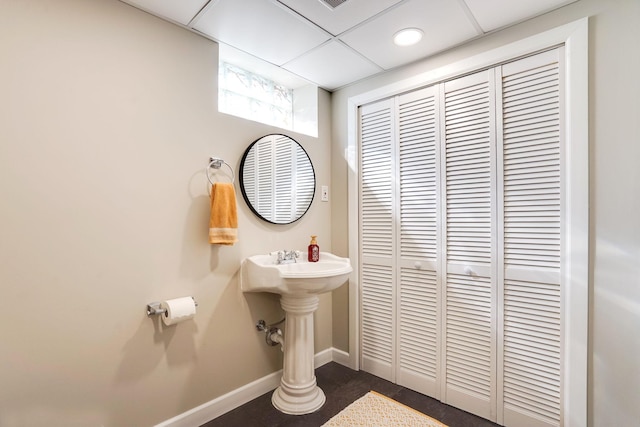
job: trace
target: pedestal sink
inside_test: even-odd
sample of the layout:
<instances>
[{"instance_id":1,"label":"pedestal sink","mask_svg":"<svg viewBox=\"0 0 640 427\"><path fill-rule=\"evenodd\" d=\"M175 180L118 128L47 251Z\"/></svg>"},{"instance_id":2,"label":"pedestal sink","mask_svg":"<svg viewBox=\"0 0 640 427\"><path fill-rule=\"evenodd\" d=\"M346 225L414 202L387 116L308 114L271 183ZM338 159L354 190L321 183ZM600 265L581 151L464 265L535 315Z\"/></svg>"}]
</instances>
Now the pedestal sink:
<instances>
[{"instance_id":1,"label":"pedestal sink","mask_svg":"<svg viewBox=\"0 0 640 427\"><path fill-rule=\"evenodd\" d=\"M244 259L241 269L241 289L245 292L267 292L281 294L281 305L286 314L285 329L283 374L280 385L273 393L272 402L277 409L288 414L300 415L314 412L324 404L325 396L322 390L317 386L314 371L314 338L313 313L318 308L319 294L331 291L344 284L352 270L350 260L325 252L321 252L319 261L314 263L298 259L295 263L277 264L275 255L257 255Z\"/></svg>"}]
</instances>

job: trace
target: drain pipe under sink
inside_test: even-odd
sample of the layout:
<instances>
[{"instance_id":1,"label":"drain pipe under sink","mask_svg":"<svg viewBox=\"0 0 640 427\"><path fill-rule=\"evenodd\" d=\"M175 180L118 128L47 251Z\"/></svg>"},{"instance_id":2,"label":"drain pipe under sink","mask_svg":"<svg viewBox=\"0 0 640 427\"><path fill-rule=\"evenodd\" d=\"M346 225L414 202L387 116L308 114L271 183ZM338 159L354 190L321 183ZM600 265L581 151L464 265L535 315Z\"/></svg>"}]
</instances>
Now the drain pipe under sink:
<instances>
[{"instance_id":1,"label":"drain pipe under sink","mask_svg":"<svg viewBox=\"0 0 640 427\"><path fill-rule=\"evenodd\" d=\"M282 320L272 325L267 326L265 320L259 320L256 325L256 329L259 331L265 332L265 340L268 345L273 346L280 344L281 348L281 351L284 351L284 337L281 329L275 326L282 323L286 320L282 318Z\"/></svg>"}]
</instances>

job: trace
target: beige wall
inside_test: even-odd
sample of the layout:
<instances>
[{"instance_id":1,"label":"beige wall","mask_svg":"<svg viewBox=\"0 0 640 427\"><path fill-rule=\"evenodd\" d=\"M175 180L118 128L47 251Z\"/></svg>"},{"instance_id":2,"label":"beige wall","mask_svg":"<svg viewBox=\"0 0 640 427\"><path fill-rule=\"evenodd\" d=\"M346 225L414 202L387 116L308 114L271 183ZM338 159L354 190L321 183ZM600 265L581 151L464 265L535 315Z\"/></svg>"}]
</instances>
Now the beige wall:
<instances>
[{"instance_id":1,"label":"beige wall","mask_svg":"<svg viewBox=\"0 0 640 427\"><path fill-rule=\"evenodd\" d=\"M0 310L5 319L0 325L0 426L146 426L161 422L282 368L280 348L267 346L254 327L256 320L278 321L282 315L277 297L266 294L242 294L238 281L239 264L245 256L285 248L307 248L310 234L318 234L321 250L330 250L330 204L315 200L307 216L291 226L274 226L256 219L238 194L240 243L228 248L207 244L209 202L204 169L210 155L225 158L237 171L244 148L261 135L280 130L217 113L217 44L114 0L1 0L0 5ZM314 164L319 185L330 183L330 94L321 91L319 139L290 133L306 148ZM193 295L199 303L196 319L168 328L145 315L148 301ZM316 352L331 347L331 297L323 297L317 317Z\"/></svg>"},{"instance_id":2,"label":"beige wall","mask_svg":"<svg viewBox=\"0 0 640 427\"><path fill-rule=\"evenodd\" d=\"M347 166L343 155L347 140L346 104L349 97L416 75L584 17L589 16L590 175L590 219L591 237L589 355L588 387L589 401L589 425L599 427L636 425L640 419L640 365L637 360L640 350L640 197L640 101L640 53L640 0L582 0L559 10L491 35L433 58L348 87L333 94L332 102L333 128L332 172L334 205L332 214L333 246L335 251L347 252L347 190L335 184L347 181ZM348 330L336 326L347 320L348 312L346 288L334 292L334 345L344 350L348 349Z\"/></svg>"}]
</instances>

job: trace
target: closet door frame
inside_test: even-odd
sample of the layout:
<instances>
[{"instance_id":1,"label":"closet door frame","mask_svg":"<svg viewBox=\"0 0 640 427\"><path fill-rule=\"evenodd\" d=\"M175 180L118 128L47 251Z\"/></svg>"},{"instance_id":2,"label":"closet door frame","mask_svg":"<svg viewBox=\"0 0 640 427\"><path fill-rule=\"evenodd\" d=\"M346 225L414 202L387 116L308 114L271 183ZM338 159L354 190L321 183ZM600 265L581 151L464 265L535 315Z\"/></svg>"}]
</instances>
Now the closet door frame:
<instances>
[{"instance_id":1,"label":"closet door frame","mask_svg":"<svg viewBox=\"0 0 640 427\"><path fill-rule=\"evenodd\" d=\"M354 369L359 369L360 340L359 259L359 222L358 189L359 185L358 110L360 106L385 98L447 80L564 44L565 81L566 99L564 120L565 126L565 212L563 220L565 224L563 240L566 244L563 250L564 298L568 302L564 315L566 351L564 355L563 392L563 414L571 414L562 420L564 426L582 426L587 424L588 305L589 283L589 235L588 80L588 17L506 45L443 67L434 69L406 79L348 98L347 138L349 233L349 253L354 269L349 282L349 346L348 365Z\"/></svg>"}]
</instances>

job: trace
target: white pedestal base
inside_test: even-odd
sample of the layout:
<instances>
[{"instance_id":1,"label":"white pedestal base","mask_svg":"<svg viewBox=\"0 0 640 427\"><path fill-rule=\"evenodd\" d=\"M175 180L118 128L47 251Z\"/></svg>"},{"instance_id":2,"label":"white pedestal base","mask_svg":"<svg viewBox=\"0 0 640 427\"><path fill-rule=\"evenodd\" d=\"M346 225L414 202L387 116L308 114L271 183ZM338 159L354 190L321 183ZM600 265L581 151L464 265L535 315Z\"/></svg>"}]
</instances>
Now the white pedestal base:
<instances>
[{"instance_id":1,"label":"white pedestal base","mask_svg":"<svg viewBox=\"0 0 640 427\"><path fill-rule=\"evenodd\" d=\"M281 299L281 304L286 314L284 348L283 376L281 380L281 384L274 392L272 396L272 404L280 411L288 414L299 415L311 413L321 408L326 399L324 393L316 384L316 379L314 371L314 346L313 313L318 307L319 298L314 295L303 295L299 296L283 295Z\"/></svg>"},{"instance_id":2,"label":"white pedestal base","mask_svg":"<svg viewBox=\"0 0 640 427\"><path fill-rule=\"evenodd\" d=\"M324 405L326 398L323 391L316 385L305 391L297 395L289 388L281 384L274 392L272 396L272 403L274 407L284 413L294 415L302 415L312 413L319 409Z\"/></svg>"}]
</instances>

